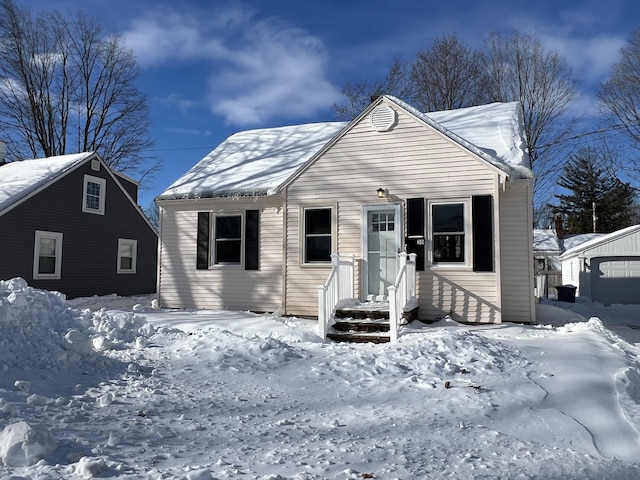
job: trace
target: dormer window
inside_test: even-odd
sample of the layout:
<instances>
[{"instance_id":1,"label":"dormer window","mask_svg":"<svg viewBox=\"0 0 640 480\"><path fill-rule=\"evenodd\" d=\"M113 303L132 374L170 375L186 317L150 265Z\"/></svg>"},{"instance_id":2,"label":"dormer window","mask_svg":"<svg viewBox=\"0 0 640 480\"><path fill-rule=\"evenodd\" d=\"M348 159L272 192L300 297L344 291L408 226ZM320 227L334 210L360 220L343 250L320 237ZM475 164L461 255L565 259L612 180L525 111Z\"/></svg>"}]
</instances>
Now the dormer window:
<instances>
[{"instance_id":1,"label":"dormer window","mask_svg":"<svg viewBox=\"0 0 640 480\"><path fill-rule=\"evenodd\" d=\"M88 175L84 175L84 181L83 198L82 211L86 213L90 213L103 215L105 210L106 179L101 178Z\"/></svg>"}]
</instances>

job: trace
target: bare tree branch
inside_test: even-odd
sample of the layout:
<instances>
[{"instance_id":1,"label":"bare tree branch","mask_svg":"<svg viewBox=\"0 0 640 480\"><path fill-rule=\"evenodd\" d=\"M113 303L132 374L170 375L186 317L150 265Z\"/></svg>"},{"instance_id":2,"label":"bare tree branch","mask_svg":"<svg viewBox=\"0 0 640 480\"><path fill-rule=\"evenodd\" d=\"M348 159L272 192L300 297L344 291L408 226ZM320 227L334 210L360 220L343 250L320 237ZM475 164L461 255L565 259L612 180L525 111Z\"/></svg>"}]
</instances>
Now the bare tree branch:
<instances>
[{"instance_id":1,"label":"bare tree branch","mask_svg":"<svg viewBox=\"0 0 640 480\"><path fill-rule=\"evenodd\" d=\"M371 82L367 80L360 81L355 83L347 82L342 91L345 100L341 103L337 103L332 106L338 120L350 120L354 118L368 106L372 98L378 95L386 94L393 95L406 100L413 98L413 87L408 66L397 57L396 57L387 72L386 78L382 81L375 81Z\"/></svg>"},{"instance_id":2,"label":"bare tree branch","mask_svg":"<svg viewBox=\"0 0 640 480\"><path fill-rule=\"evenodd\" d=\"M0 131L14 159L59 155L80 151L97 151L109 166L130 176L145 177L157 167L157 163L150 166L148 153L151 146L149 111L146 96L136 87L139 73L133 53L126 49L119 37L105 35L97 21L80 13L67 17L56 11L32 15L29 10L17 7L12 0L0 0Z\"/></svg>"},{"instance_id":3,"label":"bare tree branch","mask_svg":"<svg viewBox=\"0 0 640 480\"><path fill-rule=\"evenodd\" d=\"M524 116L524 129L527 136L530 160L536 179L536 193L546 188L557 177L558 169L566 155L564 141L570 136L573 125L564 115L569 107L577 98L576 82L565 58L555 51L545 51L539 40L529 34L515 32L508 38L492 32L486 42L486 53L491 101L517 101L522 104Z\"/></svg>"},{"instance_id":4,"label":"bare tree branch","mask_svg":"<svg viewBox=\"0 0 640 480\"><path fill-rule=\"evenodd\" d=\"M432 46L427 50L418 52L416 60L411 69L411 78L416 92L415 97L416 105L424 112L462 108L487 103L488 99L486 88L486 73L485 62L482 54L467 47L459 41L455 33L435 40Z\"/></svg>"}]
</instances>

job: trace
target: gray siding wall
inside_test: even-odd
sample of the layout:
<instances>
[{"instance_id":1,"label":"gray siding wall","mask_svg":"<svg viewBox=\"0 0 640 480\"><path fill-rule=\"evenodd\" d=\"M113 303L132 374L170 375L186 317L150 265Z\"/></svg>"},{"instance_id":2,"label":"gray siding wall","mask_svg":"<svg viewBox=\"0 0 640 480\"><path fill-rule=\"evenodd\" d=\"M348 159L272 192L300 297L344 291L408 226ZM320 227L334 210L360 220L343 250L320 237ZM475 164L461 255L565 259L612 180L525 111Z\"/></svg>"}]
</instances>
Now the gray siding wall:
<instances>
[{"instance_id":1,"label":"gray siding wall","mask_svg":"<svg viewBox=\"0 0 640 480\"><path fill-rule=\"evenodd\" d=\"M317 286L324 283L330 271L330 266L312 266L300 265L300 212L304 205L335 205L337 210L337 250L341 255L354 254L358 260L362 257L362 205L380 203L375 191L381 187L389 190L389 202L405 204L406 199L420 197L431 201L468 200L474 195L497 195L497 172L449 140L400 111L398 123L390 132L378 132L370 128L367 117L350 131L289 186L287 191L286 314L317 316ZM471 266L459 267L433 267L419 273L419 318L431 319L450 313L458 320L473 322L500 322L499 272L473 272ZM360 291L360 269L357 269L356 292ZM526 244L520 247L520 254L527 257Z\"/></svg>"},{"instance_id":2,"label":"gray siding wall","mask_svg":"<svg viewBox=\"0 0 640 480\"><path fill-rule=\"evenodd\" d=\"M116 294L127 295L154 293L156 289L157 253L157 235L105 170L93 171L88 162L60 179L42 191L0 216L0 280L22 277L33 287L63 292L69 297ZM33 280L34 243L36 230L59 232L63 233L63 244L61 278L56 280ZM105 215L99 215L82 212L84 174L106 179ZM137 240L137 274L117 274L118 237Z\"/></svg>"},{"instance_id":3,"label":"gray siding wall","mask_svg":"<svg viewBox=\"0 0 640 480\"><path fill-rule=\"evenodd\" d=\"M279 310L282 304L283 240L283 226L282 199L278 197L237 199L203 199L196 201L161 202L161 234L159 296L161 306L173 308L226 309L271 312ZM221 212L233 214L256 209L260 210L259 239L259 270L245 270L239 265L213 266L206 270L196 270L197 234L197 222L198 212Z\"/></svg>"}]
</instances>

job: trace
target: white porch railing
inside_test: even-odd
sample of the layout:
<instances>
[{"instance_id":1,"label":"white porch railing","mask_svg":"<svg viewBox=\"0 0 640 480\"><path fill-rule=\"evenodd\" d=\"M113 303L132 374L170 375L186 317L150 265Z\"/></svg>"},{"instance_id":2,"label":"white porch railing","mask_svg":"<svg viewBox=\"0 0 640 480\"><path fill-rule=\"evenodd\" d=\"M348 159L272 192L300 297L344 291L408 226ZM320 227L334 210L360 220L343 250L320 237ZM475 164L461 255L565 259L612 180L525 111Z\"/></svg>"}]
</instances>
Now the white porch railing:
<instances>
[{"instance_id":1,"label":"white porch railing","mask_svg":"<svg viewBox=\"0 0 640 480\"><path fill-rule=\"evenodd\" d=\"M416 299L416 253L409 254L403 252L399 254L399 270L394 285L388 287L389 306L390 338L390 342L397 342L399 326L405 309L412 299Z\"/></svg>"},{"instance_id":2,"label":"white porch railing","mask_svg":"<svg viewBox=\"0 0 640 480\"><path fill-rule=\"evenodd\" d=\"M325 340L329 325L328 323L332 316L334 308L341 300L354 298L354 273L355 255L349 255L342 257L335 253L331 255L332 269L325 284L318 287L318 335Z\"/></svg>"}]
</instances>

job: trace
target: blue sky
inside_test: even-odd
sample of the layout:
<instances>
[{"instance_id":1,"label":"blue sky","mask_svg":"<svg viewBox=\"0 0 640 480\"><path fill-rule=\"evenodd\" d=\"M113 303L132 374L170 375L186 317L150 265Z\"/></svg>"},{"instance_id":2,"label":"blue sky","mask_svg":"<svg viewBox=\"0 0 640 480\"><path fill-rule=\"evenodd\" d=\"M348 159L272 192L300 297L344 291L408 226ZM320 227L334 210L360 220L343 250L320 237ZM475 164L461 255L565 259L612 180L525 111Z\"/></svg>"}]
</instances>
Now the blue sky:
<instances>
[{"instance_id":1,"label":"blue sky","mask_svg":"<svg viewBox=\"0 0 640 480\"><path fill-rule=\"evenodd\" d=\"M640 28L640 8L635 0L584 1L564 0L520 1L516 0L460 1L397 0L393 2L377 0L329 0L310 2L295 0L247 1L187 0L68 0L14 0L33 10L80 10L99 19L105 29L119 33L136 55L141 70L140 87L149 97L152 119L153 153L162 163L162 169L141 193L139 201L143 208L150 206L152 199L233 132L245 129L335 120L331 105L341 100L341 88L348 81L375 80L383 77L395 57L411 62L418 51L429 48L435 38L454 33L469 46L479 48L490 31L509 33L515 29L537 36L546 48L556 50L565 55L582 85L583 96L578 107L586 116L594 112L593 93L599 82L605 79L620 47L624 45L635 28Z\"/></svg>"}]
</instances>

